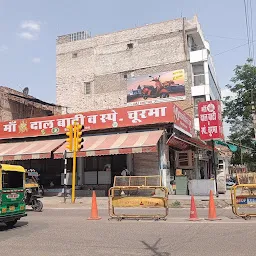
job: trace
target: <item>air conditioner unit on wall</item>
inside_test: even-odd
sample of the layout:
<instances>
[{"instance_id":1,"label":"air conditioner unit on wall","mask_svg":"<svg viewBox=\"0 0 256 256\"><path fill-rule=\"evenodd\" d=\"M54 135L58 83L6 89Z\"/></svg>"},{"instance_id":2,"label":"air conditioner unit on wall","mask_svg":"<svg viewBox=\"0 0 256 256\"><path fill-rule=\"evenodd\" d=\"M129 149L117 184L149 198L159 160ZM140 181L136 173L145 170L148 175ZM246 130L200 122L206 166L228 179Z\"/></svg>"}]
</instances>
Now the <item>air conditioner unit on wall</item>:
<instances>
[{"instance_id":1,"label":"air conditioner unit on wall","mask_svg":"<svg viewBox=\"0 0 256 256\"><path fill-rule=\"evenodd\" d=\"M193 169L193 152L191 151L184 151L180 152L176 152L176 164L177 168L186 169Z\"/></svg>"}]
</instances>

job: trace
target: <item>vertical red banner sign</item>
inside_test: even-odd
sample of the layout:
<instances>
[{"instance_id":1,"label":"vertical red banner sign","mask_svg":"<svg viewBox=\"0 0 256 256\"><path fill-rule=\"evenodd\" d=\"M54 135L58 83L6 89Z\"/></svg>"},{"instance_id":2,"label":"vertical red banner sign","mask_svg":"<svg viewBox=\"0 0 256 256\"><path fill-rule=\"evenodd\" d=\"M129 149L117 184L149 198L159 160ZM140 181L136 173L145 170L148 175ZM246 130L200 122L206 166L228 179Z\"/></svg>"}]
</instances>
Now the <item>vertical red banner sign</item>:
<instances>
[{"instance_id":1,"label":"vertical red banner sign","mask_svg":"<svg viewBox=\"0 0 256 256\"><path fill-rule=\"evenodd\" d=\"M212 101L200 102L198 104L199 121L200 127L200 136L201 140L207 141L208 140L220 139L224 139L223 129L222 116L221 106L221 102L217 100Z\"/></svg>"}]
</instances>

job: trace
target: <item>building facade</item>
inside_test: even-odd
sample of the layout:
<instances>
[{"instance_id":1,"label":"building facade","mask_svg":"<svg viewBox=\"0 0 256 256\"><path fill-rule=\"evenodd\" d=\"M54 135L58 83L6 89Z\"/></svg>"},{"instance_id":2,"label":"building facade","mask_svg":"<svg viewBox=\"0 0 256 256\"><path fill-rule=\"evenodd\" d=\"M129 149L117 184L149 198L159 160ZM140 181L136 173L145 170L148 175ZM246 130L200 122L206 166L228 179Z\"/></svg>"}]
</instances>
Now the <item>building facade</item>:
<instances>
[{"instance_id":1,"label":"building facade","mask_svg":"<svg viewBox=\"0 0 256 256\"><path fill-rule=\"evenodd\" d=\"M210 52L209 44L205 39L196 16L191 19L181 18L164 22L93 37L81 32L67 35L59 36L57 40L56 65L56 83L57 103L67 107L69 113L90 110L106 109L134 104L147 104L151 99L151 103L173 101L194 120L194 128L199 132L199 124L197 107L198 102L219 99L221 97L213 62ZM196 178L201 178L198 170L203 169L204 177L209 177L211 170L211 156L204 150L176 152L175 161L181 161L182 168L189 170L194 169ZM158 90L158 94L152 91L149 86Z\"/></svg>"},{"instance_id":2,"label":"building facade","mask_svg":"<svg viewBox=\"0 0 256 256\"><path fill-rule=\"evenodd\" d=\"M114 176L119 175L126 166L133 175L161 175L163 185L170 189L171 180L175 177L176 169L183 169L181 173L189 179L211 178L212 166L209 146L194 137L194 118L197 114L196 105L201 100L215 99L219 91L214 71L210 81L209 72L213 69L208 44L204 39L197 18L189 20L183 18L146 26L93 37L84 32L61 36L57 40L56 73L56 82L57 104L64 107L61 116L47 117L36 119L22 119L0 123L0 139L2 139L0 161L4 162L19 163L26 167L39 170L45 186L53 183L61 187L63 168L63 154L65 150L65 127L75 120L85 126L84 134L85 148L78 154L77 171L77 184L87 189L96 187L105 191L111 186ZM71 154L69 154L68 171L72 168ZM203 54L207 53L207 57L198 58L199 50Z\"/></svg>"},{"instance_id":3,"label":"building facade","mask_svg":"<svg viewBox=\"0 0 256 256\"><path fill-rule=\"evenodd\" d=\"M216 73L211 55L210 54L210 49L209 45L205 40L205 48L199 47L195 47L195 49L190 52L190 62L192 66L193 78L193 85L191 88L191 94L193 98L195 119L194 120L195 130L199 131L199 123L198 112L197 108L198 102L214 100L221 100L221 92L220 88L218 84Z\"/></svg>"},{"instance_id":4,"label":"building facade","mask_svg":"<svg viewBox=\"0 0 256 256\"><path fill-rule=\"evenodd\" d=\"M89 110L93 110L125 106L129 103L127 95L129 81L140 77L161 74L168 72L180 70L184 70L184 96L182 99L178 97L172 97L173 101L190 115L195 118L195 128L199 131L199 122L197 116L197 103L201 101L219 99L221 97L213 62L211 57L209 44L204 38L196 16L192 19L182 18L156 24L152 24L140 27L98 36L92 37L85 32L80 32L63 36L59 36L57 40L56 65L56 82L57 104L67 107L69 113Z\"/></svg>"},{"instance_id":5,"label":"building facade","mask_svg":"<svg viewBox=\"0 0 256 256\"><path fill-rule=\"evenodd\" d=\"M184 156L184 152L194 151L196 147L209 150L208 146L200 140L191 138L193 131L193 120L173 102L164 102L164 103L108 109L55 116L14 120L0 123L0 162L18 164L30 169L35 169L40 173L41 181L46 188L53 183L58 190L63 185L64 151L67 150L68 165L67 167L69 176L71 178L72 162L72 153L66 149L66 126L77 121L84 126L84 148L78 152L77 167L77 185L87 191L93 188L100 190L105 194L113 183L114 176L119 176L125 167L135 176L144 176L161 175L163 185L170 189L171 177L175 175L176 168L183 169L182 173L191 179L194 179L193 161ZM183 155L177 159L175 154L180 151Z\"/></svg>"}]
</instances>

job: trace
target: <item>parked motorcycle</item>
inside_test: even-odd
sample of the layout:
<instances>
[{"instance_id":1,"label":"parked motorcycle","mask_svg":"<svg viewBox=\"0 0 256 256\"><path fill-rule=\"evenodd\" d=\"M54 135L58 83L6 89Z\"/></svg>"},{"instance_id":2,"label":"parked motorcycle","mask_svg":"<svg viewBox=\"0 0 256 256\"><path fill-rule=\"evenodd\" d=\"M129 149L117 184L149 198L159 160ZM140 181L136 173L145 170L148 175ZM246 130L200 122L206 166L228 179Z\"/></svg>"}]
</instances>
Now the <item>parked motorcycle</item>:
<instances>
[{"instance_id":1,"label":"parked motorcycle","mask_svg":"<svg viewBox=\"0 0 256 256\"><path fill-rule=\"evenodd\" d=\"M32 207L33 211L37 212L41 212L43 208L43 203L38 199L43 197L37 193L36 190L30 189L32 188L27 188L25 191L25 203L26 205L30 205Z\"/></svg>"},{"instance_id":2,"label":"parked motorcycle","mask_svg":"<svg viewBox=\"0 0 256 256\"><path fill-rule=\"evenodd\" d=\"M44 194L44 190L43 186L40 186L38 176L39 178L39 173L33 169L28 169L30 170L26 170L26 178L25 189L26 187L25 196L25 201L26 205L30 205L34 211L38 212L42 211L43 207L43 203L38 199L41 198L42 198Z\"/></svg>"}]
</instances>

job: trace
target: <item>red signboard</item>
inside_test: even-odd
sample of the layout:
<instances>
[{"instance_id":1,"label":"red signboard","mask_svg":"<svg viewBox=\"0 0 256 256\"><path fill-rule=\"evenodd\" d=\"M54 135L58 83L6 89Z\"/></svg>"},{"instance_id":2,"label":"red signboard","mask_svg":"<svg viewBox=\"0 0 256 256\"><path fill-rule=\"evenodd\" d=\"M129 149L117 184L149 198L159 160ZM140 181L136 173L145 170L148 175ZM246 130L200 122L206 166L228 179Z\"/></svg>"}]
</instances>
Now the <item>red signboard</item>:
<instances>
[{"instance_id":1,"label":"red signboard","mask_svg":"<svg viewBox=\"0 0 256 256\"><path fill-rule=\"evenodd\" d=\"M153 124L162 123L174 123L176 129L178 129L191 136L193 132L193 123L190 117L185 113L181 109L171 102L165 103L150 105L135 106L89 112L74 114L70 114L55 116L15 120L7 122L0 122L0 139L32 137L56 135L65 133L65 129L67 125L71 124L75 121L77 121L84 126L85 131L97 130L122 127L129 127Z\"/></svg>"},{"instance_id":2,"label":"red signboard","mask_svg":"<svg viewBox=\"0 0 256 256\"><path fill-rule=\"evenodd\" d=\"M222 120L221 107L221 102L217 100L214 101L200 102L198 104L199 121L200 127L200 136L201 140L205 140L205 141L209 140L220 139L224 139L223 128Z\"/></svg>"}]
</instances>

